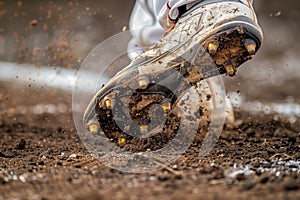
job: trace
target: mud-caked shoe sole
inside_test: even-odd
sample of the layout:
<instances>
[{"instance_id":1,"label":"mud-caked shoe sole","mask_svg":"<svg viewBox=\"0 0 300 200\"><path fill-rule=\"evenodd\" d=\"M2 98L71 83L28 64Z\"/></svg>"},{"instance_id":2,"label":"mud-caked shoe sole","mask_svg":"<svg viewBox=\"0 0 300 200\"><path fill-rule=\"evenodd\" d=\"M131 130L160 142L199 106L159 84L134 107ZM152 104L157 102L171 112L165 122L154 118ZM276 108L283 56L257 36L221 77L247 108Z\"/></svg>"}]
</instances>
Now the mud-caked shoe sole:
<instances>
[{"instance_id":1,"label":"mud-caked shoe sole","mask_svg":"<svg viewBox=\"0 0 300 200\"><path fill-rule=\"evenodd\" d=\"M253 57L260 47L262 40L262 32L255 19L248 17L253 15L253 11L246 5L241 3L228 1L228 2L199 5L188 12L178 21L173 30L169 32L158 42L149 48L141 55L109 81L95 96L86 110L83 120L88 129L96 130L95 123L90 123L96 119L104 133L121 132L124 130L127 132L135 132L136 136L144 134L156 128L148 126L152 119L149 115L150 111L155 104L160 105L155 111L151 110L151 112L161 113L163 116L168 115L166 125L163 129L168 129L179 117L170 112L185 91L191 87L196 85L202 80L222 74L226 74L230 76L234 76L238 67L245 62Z\"/></svg>"},{"instance_id":2,"label":"mud-caked shoe sole","mask_svg":"<svg viewBox=\"0 0 300 200\"><path fill-rule=\"evenodd\" d=\"M215 72L211 71L206 74L203 70L204 78L209 77L220 74L226 74L230 76L234 76L236 74L237 68L245 62L252 59L261 46L262 36L261 31L253 22L249 20L245 17L238 17L233 19L216 28L215 32L212 36L208 37L202 45L208 52L218 68L218 71Z\"/></svg>"}]
</instances>

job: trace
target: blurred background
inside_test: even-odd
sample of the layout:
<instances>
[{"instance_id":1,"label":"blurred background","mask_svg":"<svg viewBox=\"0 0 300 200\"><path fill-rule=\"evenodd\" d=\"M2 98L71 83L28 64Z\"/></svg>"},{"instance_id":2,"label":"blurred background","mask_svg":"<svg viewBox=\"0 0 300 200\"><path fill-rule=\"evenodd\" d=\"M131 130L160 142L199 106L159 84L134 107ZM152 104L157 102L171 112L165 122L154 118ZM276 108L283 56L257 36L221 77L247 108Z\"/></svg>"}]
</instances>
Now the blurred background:
<instances>
[{"instance_id":1,"label":"blurred background","mask_svg":"<svg viewBox=\"0 0 300 200\"><path fill-rule=\"evenodd\" d=\"M131 11L134 5L135 0L90 0L82 1L76 0L70 1L62 0L42 1L30 0L22 1L9 0L0 2L0 61L19 63L28 63L38 67L43 66L60 66L70 69L78 69L82 61L95 46L107 38L127 28ZM260 23L264 31L265 40L262 48L254 59L241 67L236 78L224 77L228 94L239 108L241 98L244 102L279 103L300 103L300 74L299 65L300 57L299 40L300 2L293 0L268 0L260 1L256 0L255 5ZM21 105L33 105L40 102L56 104L61 103L67 106L71 104L71 93L64 93L54 90L45 90L45 88L32 88L30 83L19 87L14 84L0 81L0 113L8 112L7 108L15 108ZM0 67L0 74L5 72Z\"/></svg>"}]
</instances>

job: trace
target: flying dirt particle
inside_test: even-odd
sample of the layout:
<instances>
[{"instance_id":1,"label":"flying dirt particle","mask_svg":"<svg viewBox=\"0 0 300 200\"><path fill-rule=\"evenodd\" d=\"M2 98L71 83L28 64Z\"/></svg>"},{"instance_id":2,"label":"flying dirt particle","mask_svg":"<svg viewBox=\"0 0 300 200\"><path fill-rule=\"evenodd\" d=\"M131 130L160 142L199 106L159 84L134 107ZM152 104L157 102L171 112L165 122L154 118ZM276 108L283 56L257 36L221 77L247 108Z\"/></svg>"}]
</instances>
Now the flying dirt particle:
<instances>
[{"instance_id":1,"label":"flying dirt particle","mask_svg":"<svg viewBox=\"0 0 300 200\"><path fill-rule=\"evenodd\" d=\"M46 31L48 30L48 24L46 22L43 27L43 30Z\"/></svg>"},{"instance_id":2,"label":"flying dirt particle","mask_svg":"<svg viewBox=\"0 0 300 200\"><path fill-rule=\"evenodd\" d=\"M23 2L22 1L18 1L17 4L17 8L21 8L23 6Z\"/></svg>"},{"instance_id":3,"label":"flying dirt particle","mask_svg":"<svg viewBox=\"0 0 300 200\"><path fill-rule=\"evenodd\" d=\"M7 10L0 10L0 19L6 15L7 14Z\"/></svg>"},{"instance_id":4,"label":"flying dirt particle","mask_svg":"<svg viewBox=\"0 0 300 200\"><path fill-rule=\"evenodd\" d=\"M48 10L47 17L47 19L50 19L52 16L52 11L50 10Z\"/></svg>"},{"instance_id":5,"label":"flying dirt particle","mask_svg":"<svg viewBox=\"0 0 300 200\"><path fill-rule=\"evenodd\" d=\"M14 19L18 18L19 15L16 11L12 16L14 16L10 18L12 19Z\"/></svg>"},{"instance_id":6,"label":"flying dirt particle","mask_svg":"<svg viewBox=\"0 0 300 200\"><path fill-rule=\"evenodd\" d=\"M127 30L127 26L123 26L122 31L123 32L125 32Z\"/></svg>"},{"instance_id":7,"label":"flying dirt particle","mask_svg":"<svg viewBox=\"0 0 300 200\"><path fill-rule=\"evenodd\" d=\"M280 11L276 12L275 14L271 13L270 16L271 17L276 16L274 17L278 17L281 16L282 12Z\"/></svg>"},{"instance_id":8,"label":"flying dirt particle","mask_svg":"<svg viewBox=\"0 0 300 200\"><path fill-rule=\"evenodd\" d=\"M63 7L62 6L58 6L57 9L57 11L59 11L63 10Z\"/></svg>"},{"instance_id":9,"label":"flying dirt particle","mask_svg":"<svg viewBox=\"0 0 300 200\"><path fill-rule=\"evenodd\" d=\"M275 13L275 17L277 17L281 16L282 12L280 11L279 11Z\"/></svg>"},{"instance_id":10,"label":"flying dirt particle","mask_svg":"<svg viewBox=\"0 0 300 200\"><path fill-rule=\"evenodd\" d=\"M30 21L30 25L32 26L36 26L38 24L38 20L37 19L33 19L35 20Z\"/></svg>"}]
</instances>

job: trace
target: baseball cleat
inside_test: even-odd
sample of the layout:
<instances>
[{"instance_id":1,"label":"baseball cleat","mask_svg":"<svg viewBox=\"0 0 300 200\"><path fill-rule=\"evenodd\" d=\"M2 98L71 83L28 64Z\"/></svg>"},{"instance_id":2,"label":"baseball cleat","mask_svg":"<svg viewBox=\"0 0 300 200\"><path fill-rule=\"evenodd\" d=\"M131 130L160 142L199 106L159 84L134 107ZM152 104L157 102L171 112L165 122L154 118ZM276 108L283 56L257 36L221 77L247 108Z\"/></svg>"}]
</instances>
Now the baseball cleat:
<instances>
[{"instance_id":1,"label":"baseball cleat","mask_svg":"<svg viewBox=\"0 0 300 200\"><path fill-rule=\"evenodd\" d=\"M201 81L208 78L222 74L226 74L229 76L234 76L239 66L252 58L255 53L259 50L263 39L262 31L257 22L255 14L251 5L245 0L210 1L204 0L196 5L179 17L172 30L168 31L161 39L161 40L150 47L141 55L132 61L130 65L126 67L117 74L96 94L86 110L84 117L84 123L87 124L92 120L98 120L103 132L121 132L125 130L128 132L136 132L135 136L142 135L151 130L156 129L151 124L152 119L149 112L168 114L166 125L171 120L178 120L170 110L174 108L180 97L187 90L192 86L196 86ZM152 110L150 109L155 104L161 105ZM133 121L137 126L130 126L129 122Z\"/></svg>"}]
</instances>

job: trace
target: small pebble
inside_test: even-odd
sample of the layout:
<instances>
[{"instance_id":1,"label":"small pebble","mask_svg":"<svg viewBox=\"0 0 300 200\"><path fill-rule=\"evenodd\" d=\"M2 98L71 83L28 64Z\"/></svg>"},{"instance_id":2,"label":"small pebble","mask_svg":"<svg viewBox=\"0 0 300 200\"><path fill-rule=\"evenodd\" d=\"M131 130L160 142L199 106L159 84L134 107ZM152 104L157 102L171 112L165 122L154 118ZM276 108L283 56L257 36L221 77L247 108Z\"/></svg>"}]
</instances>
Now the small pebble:
<instances>
[{"instance_id":1,"label":"small pebble","mask_svg":"<svg viewBox=\"0 0 300 200\"><path fill-rule=\"evenodd\" d=\"M44 165L45 164L43 160L42 160L38 162L38 165Z\"/></svg>"},{"instance_id":2,"label":"small pebble","mask_svg":"<svg viewBox=\"0 0 300 200\"><path fill-rule=\"evenodd\" d=\"M32 26L36 26L38 24L38 20L34 19L35 20L30 21L30 25Z\"/></svg>"},{"instance_id":3,"label":"small pebble","mask_svg":"<svg viewBox=\"0 0 300 200\"><path fill-rule=\"evenodd\" d=\"M76 164L75 166L74 164L74 168L79 168L83 167L79 164Z\"/></svg>"},{"instance_id":4,"label":"small pebble","mask_svg":"<svg viewBox=\"0 0 300 200\"><path fill-rule=\"evenodd\" d=\"M169 180L171 178L167 175L159 175L158 174L157 179L162 182Z\"/></svg>"},{"instance_id":5,"label":"small pebble","mask_svg":"<svg viewBox=\"0 0 300 200\"><path fill-rule=\"evenodd\" d=\"M26 182L26 180L24 176L22 174L20 177L19 175L19 180L24 183Z\"/></svg>"},{"instance_id":6,"label":"small pebble","mask_svg":"<svg viewBox=\"0 0 300 200\"><path fill-rule=\"evenodd\" d=\"M268 148L266 149L269 154L273 154L277 153L277 150L272 148Z\"/></svg>"},{"instance_id":7,"label":"small pebble","mask_svg":"<svg viewBox=\"0 0 300 200\"><path fill-rule=\"evenodd\" d=\"M72 154L68 157L71 158L77 158L77 154Z\"/></svg>"},{"instance_id":8,"label":"small pebble","mask_svg":"<svg viewBox=\"0 0 300 200\"><path fill-rule=\"evenodd\" d=\"M22 138L20 138L17 142L16 149L21 150L25 149L26 145L26 140Z\"/></svg>"}]
</instances>

